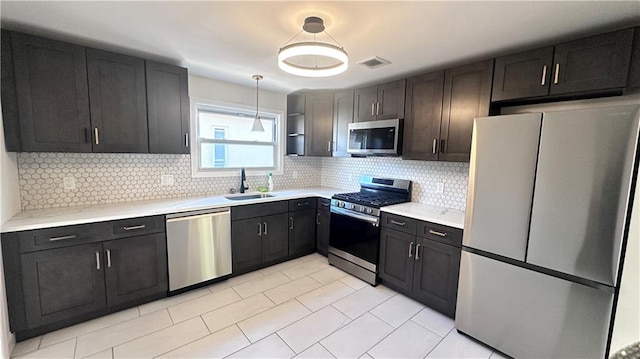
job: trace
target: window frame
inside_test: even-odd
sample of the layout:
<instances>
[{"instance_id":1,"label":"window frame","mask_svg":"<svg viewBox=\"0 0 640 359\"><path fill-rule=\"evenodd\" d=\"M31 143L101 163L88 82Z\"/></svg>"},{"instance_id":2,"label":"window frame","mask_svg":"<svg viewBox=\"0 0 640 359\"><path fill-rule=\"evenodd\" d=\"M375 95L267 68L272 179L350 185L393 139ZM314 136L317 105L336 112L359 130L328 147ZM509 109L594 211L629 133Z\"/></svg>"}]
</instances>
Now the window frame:
<instances>
[{"instance_id":1,"label":"window frame","mask_svg":"<svg viewBox=\"0 0 640 359\"><path fill-rule=\"evenodd\" d=\"M255 117L255 107L244 105L200 98L191 98L191 116L190 123L191 127L190 136L190 143L194 144L190 146L192 178L215 177L228 177L239 176L240 168L214 168L204 169L200 168L200 143L198 121L198 111L201 109L210 109L214 111L218 110L223 113L245 112L252 113ZM283 111L264 107L260 107L259 114L263 117L274 118L274 167L252 168L246 168L247 175L251 176L272 174L279 175L283 175L283 159L285 147L285 123ZM256 143L253 141L230 141L229 144L244 144L251 145Z\"/></svg>"}]
</instances>

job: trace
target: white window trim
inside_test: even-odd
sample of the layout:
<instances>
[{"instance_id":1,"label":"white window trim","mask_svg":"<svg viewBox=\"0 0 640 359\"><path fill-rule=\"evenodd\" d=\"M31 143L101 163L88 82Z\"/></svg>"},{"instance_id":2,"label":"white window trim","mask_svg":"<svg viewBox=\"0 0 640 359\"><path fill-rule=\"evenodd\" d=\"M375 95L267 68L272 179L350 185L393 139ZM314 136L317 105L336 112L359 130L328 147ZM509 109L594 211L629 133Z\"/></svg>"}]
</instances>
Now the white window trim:
<instances>
[{"instance_id":1,"label":"white window trim","mask_svg":"<svg viewBox=\"0 0 640 359\"><path fill-rule=\"evenodd\" d=\"M191 113L190 126L190 143L194 144L191 148L191 166L192 178L221 177L227 177L240 176L240 171L236 169L227 169L199 171L199 161L200 155L195 151L199 151L197 139L197 105L224 107L238 109L255 112L255 107L244 105L212 100L203 98L191 97L190 100ZM246 168L246 176L253 176L266 175L269 173L276 175L284 175L283 160L285 151L286 141L286 123L283 111L264 107L260 107L260 112L276 115L276 127L278 130L276 134L276 148L277 152L275 160L275 168L267 170Z\"/></svg>"}]
</instances>

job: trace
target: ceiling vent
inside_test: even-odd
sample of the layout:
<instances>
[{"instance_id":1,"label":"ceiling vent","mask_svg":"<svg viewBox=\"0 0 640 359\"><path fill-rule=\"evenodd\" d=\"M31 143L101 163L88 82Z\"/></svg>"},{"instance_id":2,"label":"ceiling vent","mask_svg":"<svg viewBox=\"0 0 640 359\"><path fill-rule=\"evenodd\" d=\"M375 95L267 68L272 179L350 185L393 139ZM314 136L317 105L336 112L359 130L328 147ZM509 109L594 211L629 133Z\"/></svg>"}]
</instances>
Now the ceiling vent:
<instances>
[{"instance_id":1,"label":"ceiling vent","mask_svg":"<svg viewBox=\"0 0 640 359\"><path fill-rule=\"evenodd\" d=\"M377 57L375 57L358 62L356 63L360 65L361 65L370 69L373 69L381 67L390 64L391 62L376 56Z\"/></svg>"}]
</instances>

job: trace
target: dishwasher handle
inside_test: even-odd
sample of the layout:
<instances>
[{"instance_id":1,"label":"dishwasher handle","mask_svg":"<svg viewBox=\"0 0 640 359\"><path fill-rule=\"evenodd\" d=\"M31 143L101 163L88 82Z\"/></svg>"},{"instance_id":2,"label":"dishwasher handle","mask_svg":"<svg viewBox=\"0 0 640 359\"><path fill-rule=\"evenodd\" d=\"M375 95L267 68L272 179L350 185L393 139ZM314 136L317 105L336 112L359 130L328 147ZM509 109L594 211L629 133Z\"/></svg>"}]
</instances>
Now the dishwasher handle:
<instances>
[{"instance_id":1,"label":"dishwasher handle","mask_svg":"<svg viewBox=\"0 0 640 359\"><path fill-rule=\"evenodd\" d=\"M182 213L178 213L166 215L166 222L169 223L178 221L195 219L205 217L212 217L217 216L230 215L230 208L226 208L221 210L210 210L198 211Z\"/></svg>"}]
</instances>

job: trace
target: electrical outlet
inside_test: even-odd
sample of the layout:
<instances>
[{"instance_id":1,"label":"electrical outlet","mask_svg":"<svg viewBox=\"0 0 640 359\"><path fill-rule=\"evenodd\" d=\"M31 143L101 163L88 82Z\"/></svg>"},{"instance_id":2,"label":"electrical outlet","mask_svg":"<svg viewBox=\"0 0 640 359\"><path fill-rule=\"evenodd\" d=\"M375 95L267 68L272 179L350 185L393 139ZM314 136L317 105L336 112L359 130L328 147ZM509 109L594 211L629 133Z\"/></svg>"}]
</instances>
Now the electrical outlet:
<instances>
[{"instance_id":1,"label":"electrical outlet","mask_svg":"<svg viewBox=\"0 0 640 359\"><path fill-rule=\"evenodd\" d=\"M298 179L298 171L293 171L292 174L293 179Z\"/></svg>"},{"instance_id":2,"label":"electrical outlet","mask_svg":"<svg viewBox=\"0 0 640 359\"><path fill-rule=\"evenodd\" d=\"M76 185L75 178L73 177L64 177L63 179L63 183L64 189L76 189Z\"/></svg>"},{"instance_id":3,"label":"electrical outlet","mask_svg":"<svg viewBox=\"0 0 640 359\"><path fill-rule=\"evenodd\" d=\"M444 192L444 182L438 182L436 185L436 187L435 192L438 193L443 194Z\"/></svg>"},{"instance_id":4,"label":"electrical outlet","mask_svg":"<svg viewBox=\"0 0 640 359\"><path fill-rule=\"evenodd\" d=\"M174 184L174 176L172 175L161 175L161 185L164 186L169 186Z\"/></svg>"}]
</instances>

